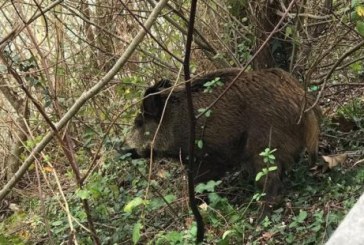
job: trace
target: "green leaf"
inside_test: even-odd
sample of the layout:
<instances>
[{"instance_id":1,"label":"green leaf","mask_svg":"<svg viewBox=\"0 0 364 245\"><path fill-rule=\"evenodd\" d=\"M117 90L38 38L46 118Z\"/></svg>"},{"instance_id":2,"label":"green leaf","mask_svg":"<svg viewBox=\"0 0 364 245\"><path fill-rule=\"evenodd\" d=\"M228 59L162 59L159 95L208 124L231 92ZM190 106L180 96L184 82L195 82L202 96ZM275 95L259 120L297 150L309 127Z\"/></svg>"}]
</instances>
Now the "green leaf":
<instances>
[{"instance_id":1,"label":"green leaf","mask_svg":"<svg viewBox=\"0 0 364 245\"><path fill-rule=\"evenodd\" d=\"M356 7L356 12L360 17L364 17L364 6L362 5L360 5Z\"/></svg>"},{"instance_id":2,"label":"green leaf","mask_svg":"<svg viewBox=\"0 0 364 245\"><path fill-rule=\"evenodd\" d=\"M124 212L131 213L134 208L139 206L144 203L143 199L139 197L137 197L135 198L125 205L124 210Z\"/></svg>"},{"instance_id":3,"label":"green leaf","mask_svg":"<svg viewBox=\"0 0 364 245\"><path fill-rule=\"evenodd\" d=\"M265 193L257 193L253 195L252 199L258 201L264 196L265 196Z\"/></svg>"},{"instance_id":4,"label":"green leaf","mask_svg":"<svg viewBox=\"0 0 364 245\"><path fill-rule=\"evenodd\" d=\"M60 220L57 221L53 222L52 221L52 226L58 226L63 224L64 223Z\"/></svg>"},{"instance_id":5,"label":"green leaf","mask_svg":"<svg viewBox=\"0 0 364 245\"><path fill-rule=\"evenodd\" d=\"M165 196L164 195L164 199L169 203L174 202L172 201L176 200L176 196L172 194L170 194Z\"/></svg>"},{"instance_id":6,"label":"green leaf","mask_svg":"<svg viewBox=\"0 0 364 245\"><path fill-rule=\"evenodd\" d=\"M211 110L209 109L210 110L206 110L205 115L206 117L210 117L211 115Z\"/></svg>"},{"instance_id":7,"label":"green leaf","mask_svg":"<svg viewBox=\"0 0 364 245\"><path fill-rule=\"evenodd\" d=\"M315 232L317 232L321 229L321 225L316 225L312 227L311 230Z\"/></svg>"},{"instance_id":8,"label":"green leaf","mask_svg":"<svg viewBox=\"0 0 364 245\"><path fill-rule=\"evenodd\" d=\"M311 85L313 86L310 86L310 91L318 91L319 90L319 86L315 85Z\"/></svg>"},{"instance_id":9,"label":"green leaf","mask_svg":"<svg viewBox=\"0 0 364 245\"><path fill-rule=\"evenodd\" d=\"M208 200L209 200L211 205L215 205L216 204L223 199L222 198L222 197L215 192L211 193L209 193L208 196Z\"/></svg>"},{"instance_id":10,"label":"green leaf","mask_svg":"<svg viewBox=\"0 0 364 245\"><path fill-rule=\"evenodd\" d=\"M203 141L201 140L197 140L196 143L199 149L202 149L203 147Z\"/></svg>"},{"instance_id":11,"label":"green leaf","mask_svg":"<svg viewBox=\"0 0 364 245\"><path fill-rule=\"evenodd\" d=\"M276 159L274 155L268 155L268 158L272 160L275 160Z\"/></svg>"},{"instance_id":12,"label":"green leaf","mask_svg":"<svg viewBox=\"0 0 364 245\"><path fill-rule=\"evenodd\" d=\"M302 210L300 210L300 212L297 218L297 220L300 224L301 223L306 219L308 214L307 213L306 211Z\"/></svg>"},{"instance_id":13,"label":"green leaf","mask_svg":"<svg viewBox=\"0 0 364 245\"><path fill-rule=\"evenodd\" d=\"M222 238L223 239L224 239L230 234L234 233L234 231L232 230L228 230L224 232Z\"/></svg>"},{"instance_id":14,"label":"green leaf","mask_svg":"<svg viewBox=\"0 0 364 245\"><path fill-rule=\"evenodd\" d=\"M361 62L356 62L354 63L349 66L352 71L358 74L363 71L363 68Z\"/></svg>"},{"instance_id":15,"label":"green leaf","mask_svg":"<svg viewBox=\"0 0 364 245\"><path fill-rule=\"evenodd\" d=\"M297 227L298 223L295 221L293 221L289 226L289 228L293 228Z\"/></svg>"},{"instance_id":16,"label":"green leaf","mask_svg":"<svg viewBox=\"0 0 364 245\"><path fill-rule=\"evenodd\" d=\"M291 26L287 26L285 30L285 35L286 37L290 37L293 33L293 30Z\"/></svg>"},{"instance_id":17,"label":"green leaf","mask_svg":"<svg viewBox=\"0 0 364 245\"><path fill-rule=\"evenodd\" d=\"M362 21L357 21L356 26L356 28L360 35L364 36L364 22Z\"/></svg>"},{"instance_id":18,"label":"green leaf","mask_svg":"<svg viewBox=\"0 0 364 245\"><path fill-rule=\"evenodd\" d=\"M198 193L203 193L205 191L209 192L213 192L214 191L216 186L217 186L221 183L220 179L219 181L215 181L211 180L209 181L205 184L206 183L201 183L196 186L195 191Z\"/></svg>"},{"instance_id":19,"label":"green leaf","mask_svg":"<svg viewBox=\"0 0 364 245\"><path fill-rule=\"evenodd\" d=\"M80 189L76 191L76 195L83 200L88 199L90 196L90 191L88 190Z\"/></svg>"},{"instance_id":20,"label":"green leaf","mask_svg":"<svg viewBox=\"0 0 364 245\"><path fill-rule=\"evenodd\" d=\"M198 109L198 111L199 113L204 115L206 117L210 117L212 112L211 109L203 108L202 108Z\"/></svg>"},{"instance_id":21,"label":"green leaf","mask_svg":"<svg viewBox=\"0 0 364 245\"><path fill-rule=\"evenodd\" d=\"M133 244L137 244L140 239L141 236L140 235L141 232L140 232L143 227L143 225L139 222L135 224L133 228L132 236Z\"/></svg>"},{"instance_id":22,"label":"green leaf","mask_svg":"<svg viewBox=\"0 0 364 245\"><path fill-rule=\"evenodd\" d=\"M277 166L272 166L268 168L268 170L269 172L277 170Z\"/></svg>"},{"instance_id":23,"label":"green leaf","mask_svg":"<svg viewBox=\"0 0 364 245\"><path fill-rule=\"evenodd\" d=\"M264 173L262 172L258 172L256 176L255 181L258 182L264 175Z\"/></svg>"},{"instance_id":24,"label":"green leaf","mask_svg":"<svg viewBox=\"0 0 364 245\"><path fill-rule=\"evenodd\" d=\"M173 231L165 235L165 238L170 242L172 243L170 244L179 244L177 243L182 242L183 238L183 234L181 232Z\"/></svg>"}]
</instances>

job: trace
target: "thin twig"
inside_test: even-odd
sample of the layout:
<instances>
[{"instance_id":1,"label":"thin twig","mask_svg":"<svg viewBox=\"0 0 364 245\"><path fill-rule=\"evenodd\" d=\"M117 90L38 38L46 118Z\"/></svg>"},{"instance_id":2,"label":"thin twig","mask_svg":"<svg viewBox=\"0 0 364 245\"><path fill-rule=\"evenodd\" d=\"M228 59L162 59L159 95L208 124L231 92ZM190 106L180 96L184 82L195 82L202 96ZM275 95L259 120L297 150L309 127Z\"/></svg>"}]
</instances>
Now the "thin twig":
<instances>
[{"instance_id":1,"label":"thin twig","mask_svg":"<svg viewBox=\"0 0 364 245\"><path fill-rule=\"evenodd\" d=\"M322 95L323 92L326 86L328 80L331 76L335 70L341 63L343 60L351 54L358 50L363 46L364 46L364 40L362 40L362 41L352 48L343 54L336 62L332 67L329 72L326 76L323 83L322 82L322 86L317 96L315 101L309 108L304 111L307 112L314 108L317 104Z\"/></svg>"}]
</instances>

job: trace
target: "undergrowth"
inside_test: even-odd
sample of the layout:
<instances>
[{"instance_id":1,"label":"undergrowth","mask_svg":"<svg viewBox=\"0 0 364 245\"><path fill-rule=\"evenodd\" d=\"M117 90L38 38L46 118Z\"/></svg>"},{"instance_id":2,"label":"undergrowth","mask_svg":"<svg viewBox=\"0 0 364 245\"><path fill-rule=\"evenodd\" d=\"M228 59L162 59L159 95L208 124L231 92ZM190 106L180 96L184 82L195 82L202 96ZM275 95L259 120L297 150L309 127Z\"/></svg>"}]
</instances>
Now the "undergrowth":
<instances>
[{"instance_id":1,"label":"undergrowth","mask_svg":"<svg viewBox=\"0 0 364 245\"><path fill-rule=\"evenodd\" d=\"M93 244L90 235L84 227L87 221L85 212L80 206L80 199L88 199L91 205L92 216L99 237L103 244L193 244L196 231L192 216L189 210L184 178L179 165L167 162L159 165L151 180L148 179L148 162L143 160L132 160L111 150L99 170L90 176L84 189L80 190L70 188L66 193L70 212L74 219L73 224L77 232L76 236L79 244ZM265 218L257 225L258 205L249 191L240 202L233 202L223 193L228 192L220 182L211 181L195 188L200 198L209 202L202 201L200 206L206 225L206 244L322 244L326 241L343 217L356 201L363 191L364 169L358 167L350 168L337 168L327 173L313 174L304 163L297 165L290 173L287 179L284 202L276 208L270 218ZM9 242L13 244L22 244L42 241L46 243L50 242L47 234L51 233L53 242L57 244L68 241L69 233L69 224L64 206L60 207L61 197L57 195L47 197L43 206L37 198L25 198L22 206L29 209L19 210L0 224L0 243ZM41 210L44 206L46 210Z\"/></svg>"},{"instance_id":2,"label":"undergrowth","mask_svg":"<svg viewBox=\"0 0 364 245\"><path fill-rule=\"evenodd\" d=\"M87 226L87 216L80 203L86 198L90 205L91 215L98 236L103 244L194 244L196 228L192 215L188 207L188 197L183 167L179 164L166 160L152 166L153 171L149 173L150 162L143 159L132 160L129 155L116 150L123 139L114 138L105 140L104 151L95 171L88 177L82 190L72 185L74 177L70 171L60 175L64 194L64 198L56 191L43 188L43 199L39 198L39 192L26 190L27 196L23 195L21 203L12 209L12 215L0 214L2 218L0 225L0 244L60 244L68 242L70 235L70 216L76 233L78 244L94 244ZM205 221L206 237L206 244L324 244L359 197L363 193L364 169L360 164L354 164L350 161L327 172L313 170L308 167L306 159L294 166L287 176L285 183L284 199L274 210L271 216L258 221L260 198L265 194L257 192L253 184L248 181L244 172L237 174L231 173L221 181L210 181L196 186L197 197L200 202L200 210ZM360 157L363 141L361 137L354 137L363 134L362 114L363 102L355 101L338 108L337 114L354 124L355 128L346 133L340 131L342 125L329 118L325 118L323 128L324 139L321 139L321 153L346 151L346 149L357 150ZM255 176L258 180L276 169L274 162L274 150L267 149L261 154L268 166ZM88 149L78 150L77 161L85 168L79 171L86 171L88 164L81 164L90 160L87 155ZM34 174L35 168L29 174ZM66 198L68 207L64 204Z\"/></svg>"}]
</instances>

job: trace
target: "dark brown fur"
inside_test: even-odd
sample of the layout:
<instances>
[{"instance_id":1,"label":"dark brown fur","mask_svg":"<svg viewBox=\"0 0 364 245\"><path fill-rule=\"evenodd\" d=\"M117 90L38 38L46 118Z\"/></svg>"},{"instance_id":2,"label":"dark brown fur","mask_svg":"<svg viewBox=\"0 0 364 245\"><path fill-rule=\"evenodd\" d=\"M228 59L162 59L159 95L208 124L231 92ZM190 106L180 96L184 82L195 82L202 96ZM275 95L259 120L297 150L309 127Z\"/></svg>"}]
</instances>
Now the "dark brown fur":
<instances>
[{"instance_id":1,"label":"dark brown fur","mask_svg":"<svg viewBox=\"0 0 364 245\"><path fill-rule=\"evenodd\" d=\"M281 178L283 172L299 159L301 152L307 149L311 162L316 160L318 144L319 126L317 113L319 109L315 108L302 116L301 124L297 124L305 101L305 91L298 81L289 74L279 69L269 69L265 70L243 73L231 88L214 106L210 117L203 116L197 121L196 132L196 139L203 139L203 150L197 149L196 156L200 165L197 172L197 181L220 178L229 169L242 165L252 172L253 176L267 165L259 155L265 148L278 149L275 153L278 170L269 174L268 181L259 183L267 194L267 201L273 201L274 197L279 193L282 186ZM177 87L168 101L160 129L154 144L154 151L161 156L167 156L179 159L180 151L184 157L188 154L188 146L189 126L185 91ZM140 114L136 118L130 144L140 152L148 151L162 113L169 91L165 91L158 95L154 95L144 99ZM241 69L226 69L213 72L193 80L193 102L196 113L199 108L205 108L209 106L232 80L238 75ZM217 77L226 84L214 88L212 93L204 93L203 84ZM160 83L147 90L145 95L157 92L170 85L166 83ZM144 134L149 131L149 135Z\"/></svg>"}]
</instances>

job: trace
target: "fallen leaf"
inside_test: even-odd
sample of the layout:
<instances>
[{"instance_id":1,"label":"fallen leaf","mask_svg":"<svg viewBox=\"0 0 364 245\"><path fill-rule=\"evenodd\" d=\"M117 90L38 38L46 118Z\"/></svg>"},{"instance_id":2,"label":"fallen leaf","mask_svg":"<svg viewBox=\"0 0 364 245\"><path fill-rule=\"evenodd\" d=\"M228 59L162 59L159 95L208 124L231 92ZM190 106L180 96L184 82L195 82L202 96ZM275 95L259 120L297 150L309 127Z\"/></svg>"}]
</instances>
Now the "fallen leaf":
<instances>
[{"instance_id":1,"label":"fallen leaf","mask_svg":"<svg viewBox=\"0 0 364 245\"><path fill-rule=\"evenodd\" d=\"M10 203L9 208L11 210L15 212L22 210L20 209L19 205L18 205L14 203Z\"/></svg>"},{"instance_id":2,"label":"fallen leaf","mask_svg":"<svg viewBox=\"0 0 364 245\"><path fill-rule=\"evenodd\" d=\"M198 206L204 211L206 211L208 207L208 206L205 202L200 205Z\"/></svg>"},{"instance_id":3,"label":"fallen leaf","mask_svg":"<svg viewBox=\"0 0 364 245\"><path fill-rule=\"evenodd\" d=\"M42 168L45 170L43 171L50 173L54 171L54 169L52 167L46 166Z\"/></svg>"},{"instance_id":4,"label":"fallen leaf","mask_svg":"<svg viewBox=\"0 0 364 245\"><path fill-rule=\"evenodd\" d=\"M189 227L190 226L191 226L194 220L192 217L189 217L185 218L185 226Z\"/></svg>"},{"instance_id":5,"label":"fallen leaf","mask_svg":"<svg viewBox=\"0 0 364 245\"><path fill-rule=\"evenodd\" d=\"M325 162L323 168L323 172L327 171L327 169L331 169L337 166L341 166L346 160L348 156L346 153L342 153L344 154L340 154L328 156L322 156Z\"/></svg>"},{"instance_id":6,"label":"fallen leaf","mask_svg":"<svg viewBox=\"0 0 364 245\"><path fill-rule=\"evenodd\" d=\"M264 240L269 240L273 237L274 233L270 232L264 232L262 235L262 236Z\"/></svg>"},{"instance_id":7,"label":"fallen leaf","mask_svg":"<svg viewBox=\"0 0 364 245\"><path fill-rule=\"evenodd\" d=\"M168 176L168 172L162 169L157 172L157 176L163 179L166 179Z\"/></svg>"}]
</instances>

